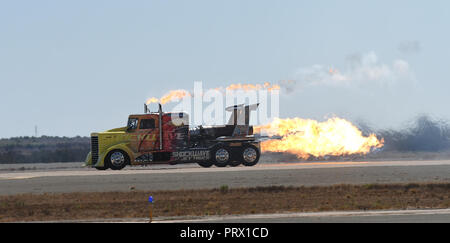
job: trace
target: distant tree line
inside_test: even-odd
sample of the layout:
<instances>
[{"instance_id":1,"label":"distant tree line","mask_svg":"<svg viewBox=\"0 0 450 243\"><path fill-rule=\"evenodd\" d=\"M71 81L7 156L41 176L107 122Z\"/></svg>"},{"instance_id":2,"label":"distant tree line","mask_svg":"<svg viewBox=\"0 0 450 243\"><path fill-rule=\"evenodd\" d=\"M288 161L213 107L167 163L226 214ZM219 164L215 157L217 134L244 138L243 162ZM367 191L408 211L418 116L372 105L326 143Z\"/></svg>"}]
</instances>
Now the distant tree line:
<instances>
[{"instance_id":1,"label":"distant tree line","mask_svg":"<svg viewBox=\"0 0 450 243\"><path fill-rule=\"evenodd\" d=\"M17 137L5 139L0 139L0 163L38 163L61 162L77 162L84 161L90 150L90 137L58 137L42 136L40 137Z\"/></svg>"}]
</instances>

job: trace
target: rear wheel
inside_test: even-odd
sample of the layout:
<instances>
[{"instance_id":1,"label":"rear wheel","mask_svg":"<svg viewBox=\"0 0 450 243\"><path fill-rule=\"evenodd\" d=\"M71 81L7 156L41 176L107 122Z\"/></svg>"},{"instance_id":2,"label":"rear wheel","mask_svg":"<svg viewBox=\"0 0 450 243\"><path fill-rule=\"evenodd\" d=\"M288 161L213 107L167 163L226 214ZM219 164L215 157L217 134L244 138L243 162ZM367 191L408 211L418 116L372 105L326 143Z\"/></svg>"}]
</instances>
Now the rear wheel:
<instances>
[{"instance_id":1,"label":"rear wheel","mask_svg":"<svg viewBox=\"0 0 450 243\"><path fill-rule=\"evenodd\" d=\"M242 165L243 164L246 166L253 166L257 164L259 160L260 154L259 149L253 145L248 145L243 148L243 149L240 156L241 156Z\"/></svg>"},{"instance_id":2,"label":"rear wheel","mask_svg":"<svg viewBox=\"0 0 450 243\"><path fill-rule=\"evenodd\" d=\"M224 167L228 165L230 161L231 154L229 149L225 147L217 147L217 148L213 150L212 157L213 161L215 166L220 167Z\"/></svg>"},{"instance_id":3,"label":"rear wheel","mask_svg":"<svg viewBox=\"0 0 450 243\"><path fill-rule=\"evenodd\" d=\"M105 166L109 167L113 170L120 170L124 168L129 162L129 159L126 153L121 150L114 150L110 152L109 152L107 156L105 158Z\"/></svg>"}]
</instances>

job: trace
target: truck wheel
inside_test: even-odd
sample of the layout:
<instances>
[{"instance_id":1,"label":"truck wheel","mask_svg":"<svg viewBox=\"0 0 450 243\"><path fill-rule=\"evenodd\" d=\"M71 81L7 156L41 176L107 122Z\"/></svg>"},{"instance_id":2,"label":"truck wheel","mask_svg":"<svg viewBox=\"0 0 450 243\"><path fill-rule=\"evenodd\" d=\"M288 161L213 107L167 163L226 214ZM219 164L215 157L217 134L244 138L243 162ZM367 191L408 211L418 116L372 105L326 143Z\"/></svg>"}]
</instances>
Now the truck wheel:
<instances>
[{"instance_id":1,"label":"truck wheel","mask_svg":"<svg viewBox=\"0 0 450 243\"><path fill-rule=\"evenodd\" d=\"M107 156L105 158L105 165L109 167L113 170L120 170L126 166L129 162L129 159L126 153L121 150L114 150L110 152L109 152Z\"/></svg>"},{"instance_id":2,"label":"truck wheel","mask_svg":"<svg viewBox=\"0 0 450 243\"><path fill-rule=\"evenodd\" d=\"M241 158L242 164L244 164L246 166L253 166L257 164L259 160L260 154L259 149L253 145L246 145L242 150L241 154Z\"/></svg>"},{"instance_id":3,"label":"truck wheel","mask_svg":"<svg viewBox=\"0 0 450 243\"><path fill-rule=\"evenodd\" d=\"M215 166L220 167L224 167L228 165L230 161L231 154L229 149L225 147L217 147L217 148L213 150L212 156L212 160L213 160Z\"/></svg>"},{"instance_id":4,"label":"truck wheel","mask_svg":"<svg viewBox=\"0 0 450 243\"><path fill-rule=\"evenodd\" d=\"M198 165L202 166L200 167L208 168L212 166L213 164L213 162L209 161L201 161L203 162L198 162Z\"/></svg>"}]
</instances>

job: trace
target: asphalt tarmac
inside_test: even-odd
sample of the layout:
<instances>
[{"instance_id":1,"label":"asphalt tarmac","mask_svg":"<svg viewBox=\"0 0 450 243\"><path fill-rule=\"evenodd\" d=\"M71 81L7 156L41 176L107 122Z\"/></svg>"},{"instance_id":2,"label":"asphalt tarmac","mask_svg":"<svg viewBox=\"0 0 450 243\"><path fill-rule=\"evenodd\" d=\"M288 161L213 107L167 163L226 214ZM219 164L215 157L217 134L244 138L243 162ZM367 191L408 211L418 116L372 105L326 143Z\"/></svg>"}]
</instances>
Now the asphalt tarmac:
<instances>
[{"instance_id":1,"label":"asphalt tarmac","mask_svg":"<svg viewBox=\"0 0 450 243\"><path fill-rule=\"evenodd\" d=\"M242 215L218 217L211 216L198 219L155 221L162 223L450 223L450 209L428 209L426 210L389 210L367 211L347 211L325 212L290 213L282 214L270 214Z\"/></svg>"},{"instance_id":2,"label":"asphalt tarmac","mask_svg":"<svg viewBox=\"0 0 450 243\"><path fill-rule=\"evenodd\" d=\"M336 211L314 212L287 213L265 214L235 215L211 216L196 217L188 216L166 217L157 217L153 218L152 223L450 223L450 209L413 209L411 210L384 210L362 211ZM150 218L113 218L111 219L68 220L56 221L41 221L45 222L88 223L100 223L104 222L111 223L148 223Z\"/></svg>"}]
</instances>

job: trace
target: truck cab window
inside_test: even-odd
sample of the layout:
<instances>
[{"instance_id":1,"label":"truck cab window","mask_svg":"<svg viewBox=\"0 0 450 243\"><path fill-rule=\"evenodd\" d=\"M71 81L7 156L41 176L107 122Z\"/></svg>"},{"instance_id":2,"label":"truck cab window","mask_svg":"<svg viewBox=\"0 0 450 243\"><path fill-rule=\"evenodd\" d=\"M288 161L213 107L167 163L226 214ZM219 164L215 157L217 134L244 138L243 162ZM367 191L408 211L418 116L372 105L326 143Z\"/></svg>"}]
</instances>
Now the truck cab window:
<instances>
[{"instance_id":1,"label":"truck cab window","mask_svg":"<svg viewBox=\"0 0 450 243\"><path fill-rule=\"evenodd\" d=\"M153 119L141 119L140 125L140 129L154 129L155 127L155 120Z\"/></svg>"},{"instance_id":2,"label":"truck cab window","mask_svg":"<svg viewBox=\"0 0 450 243\"><path fill-rule=\"evenodd\" d=\"M127 129L128 130L135 130L137 127L138 123L138 119L136 118L131 118L128 120Z\"/></svg>"}]
</instances>

